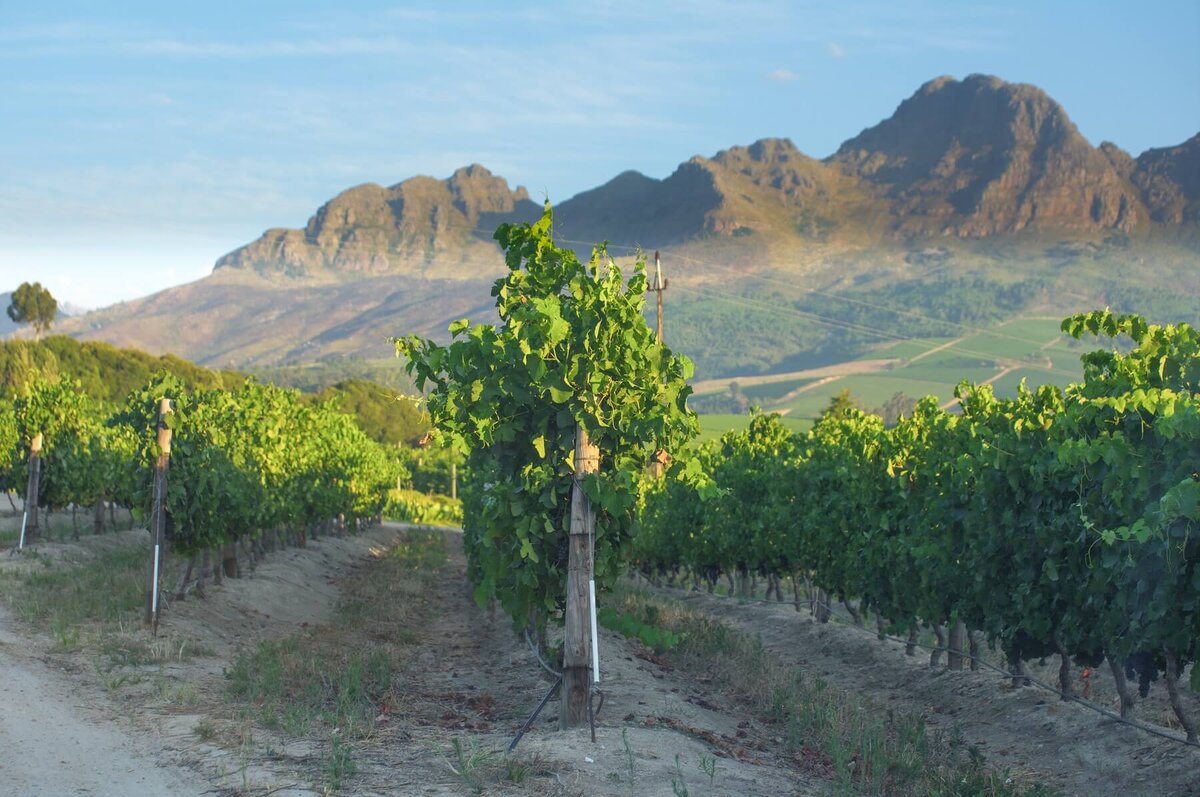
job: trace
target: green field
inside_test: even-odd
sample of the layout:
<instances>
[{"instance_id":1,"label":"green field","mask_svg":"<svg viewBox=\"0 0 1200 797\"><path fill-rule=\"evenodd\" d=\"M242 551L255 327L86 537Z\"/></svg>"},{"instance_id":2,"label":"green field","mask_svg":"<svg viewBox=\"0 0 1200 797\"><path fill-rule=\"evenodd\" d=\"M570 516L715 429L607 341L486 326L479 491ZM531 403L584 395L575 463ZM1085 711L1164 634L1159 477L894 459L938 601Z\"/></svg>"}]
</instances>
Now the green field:
<instances>
[{"instance_id":1,"label":"green field","mask_svg":"<svg viewBox=\"0 0 1200 797\"><path fill-rule=\"evenodd\" d=\"M904 341L871 350L860 359L894 358L901 361L883 371L839 377L787 399L787 393L805 384L803 379L745 388L744 393L758 401L765 411L788 411L787 422L795 428L806 428L837 393L847 389L858 404L868 410L877 409L898 392L915 399L932 394L944 403L952 400L955 386L963 380L978 384L993 381L995 390L1001 396L1013 395L1023 378L1029 387L1050 383L1062 386L1081 378L1079 355L1090 348L1089 342L1076 342L1061 333L1058 319L1016 319L985 330L965 330L962 338L934 338ZM711 438L730 428L741 428L749 422L747 416L702 415L703 439ZM947 343L946 347L930 354L926 353Z\"/></svg>"},{"instance_id":2,"label":"green field","mask_svg":"<svg viewBox=\"0 0 1200 797\"><path fill-rule=\"evenodd\" d=\"M711 414L699 415L701 430L696 442L705 442L719 438L726 432L748 428L751 419L751 415ZM784 425L796 432L807 430L812 424L808 420L784 416Z\"/></svg>"}]
</instances>

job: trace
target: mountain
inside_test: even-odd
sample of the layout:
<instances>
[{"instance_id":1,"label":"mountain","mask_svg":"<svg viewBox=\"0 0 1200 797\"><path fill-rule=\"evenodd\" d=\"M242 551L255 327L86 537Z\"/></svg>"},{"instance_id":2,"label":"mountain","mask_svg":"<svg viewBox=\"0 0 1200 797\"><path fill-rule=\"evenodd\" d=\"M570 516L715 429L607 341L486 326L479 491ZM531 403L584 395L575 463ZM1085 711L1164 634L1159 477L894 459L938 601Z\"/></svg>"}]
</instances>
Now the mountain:
<instances>
[{"instance_id":1,"label":"mountain","mask_svg":"<svg viewBox=\"0 0 1200 797\"><path fill-rule=\"evenodd\" d=\"M1062 107L1035 86L1003 82L995 77L973 75L961 82L945 76L926 83L886 120L844 143L829 162L864 181L889 200L895 228L906 232L937 235L984 236L1016 232L1032 226L1056 229L1112 228L1128 232L1144 223L1148 215L1136 188L1120 174L1108 157L1085 141Z\"/></svg>"},{"instance_id":2,"label":"mountain","mask_svg":"<svg viewBox=\"0 0 1200 797\"><path fill-rule=\"evenodd\" d=\"M218 259L215 269L249 269L266 275L279 274L299 278L327 272L367 276L388 273L401 273L448 279L469 278L496 266L495 246L477 234L480 229L494 228L500 221L535 219L541 208L530 200L523 186L511 191L505 180L477 164L462 168L445 180L417 176L388 188L371 183L350 188L320 207L303 229L270 229L257 240Z\"/></svg>"},{"instance_id":3,"label":"mountain","mask_svg":"<svg viewBox=\"0 0 1200 797\"><path fill-rule=\"evenodd\" d=\"M1200 305L1200 137L1133 157L1109 142L1093 148L1056 101L1036 87L976 74L960 80L942 76L925 84L881 122L851 138L824 161L805 155L787 138L766 139L687 160L663 180L630 171L555 205L555 238L585 254L596 241L610 240L613 256L628 256L635 247L666 250L671 277L669 335L707 377L823 361L861 349L880 329L902 334L950 334L951 327L913 320L921 316L984 322L999 313L1063 313L1097 304L1176 316ZM527 193L476 163L442 180L417 176L388 187L370 183L348 189L321 206L302 229L274 229L219 259L212 275L200 281L85 316L64 327L76 335L180 354L206 364L246 368L346 356L387 357L389 336L413 332L444 337L446 324L456 317L488 318L492 308L487 286L505 268L491 234L502 221L532 221L542 210ZM907 303L900 313L886 309L900 298ZM1171 283L1170 295L1152 288Z\"/></svg>"}]
</instances>

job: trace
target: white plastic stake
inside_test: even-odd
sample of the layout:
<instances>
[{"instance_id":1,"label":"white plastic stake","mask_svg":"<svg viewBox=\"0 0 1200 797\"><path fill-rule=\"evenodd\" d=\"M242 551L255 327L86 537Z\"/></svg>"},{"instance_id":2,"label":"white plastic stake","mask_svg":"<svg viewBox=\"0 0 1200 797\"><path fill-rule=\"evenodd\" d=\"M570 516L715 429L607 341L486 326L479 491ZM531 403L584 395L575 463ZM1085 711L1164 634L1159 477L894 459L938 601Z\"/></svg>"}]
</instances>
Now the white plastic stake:
<instances>
[{"instance_id":1,"label":"white plastic stake","mask_svg":"<svg viewBox=\"0 0 1200 797\"><path fill-rule=\"evenodd\" d=\"M597 615L595 584L594 579L589 581L590 595L590 611L592 666L593 679L594 683L600 683L598 646Z\"/></svg>"},{"instance_id":2,"label":"white plastic stake","mask_svg":"<svg viewBox=\"0 0 1200 797\"><path fill-rule=\"evenodd\" d=\"M152 616L156 618L158 609L158 593L160 557L160 544L156 543L154 549L153 577L152 596Z\"/></svg>"},{"instance_id":3,"label":"white plastic stake","mask_svg":"<svg viewBox=\"0 0 1200 797\"><path fill-rule=\"evenodd\" d=\"M26 528L28 513L27 508L23 514L20 536L18 550L23 550L25 540Z\"/></svg>"}]
</instances>

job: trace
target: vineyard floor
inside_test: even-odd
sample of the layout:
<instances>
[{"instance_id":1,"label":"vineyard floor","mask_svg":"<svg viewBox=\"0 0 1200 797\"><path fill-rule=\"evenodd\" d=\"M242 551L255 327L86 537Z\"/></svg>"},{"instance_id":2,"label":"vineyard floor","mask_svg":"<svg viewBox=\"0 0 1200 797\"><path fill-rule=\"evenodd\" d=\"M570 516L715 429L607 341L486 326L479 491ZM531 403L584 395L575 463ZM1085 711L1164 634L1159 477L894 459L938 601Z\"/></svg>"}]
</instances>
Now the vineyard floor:
<instances>
[{"instance_id":1,"label":"vineyard floor","mask_svg":"<svg viewBox=\"0 0 1200 797\"><path fill-rule=\"evenodd\" d=\"M766 649L783 663L820 678L879 707L921 714L931 728L947 731L960 727L964 743L975 745L994 767L1029 774L1066 794L1087 797L1192 797L1200 794L1200 750L1168 741L1103 717L1079 705L1061 702L1055 694L1035 687L1012 689L1010 680L996 673L930 669L928 652L906 657L902 643L876 641L874 635L840 623L817 624L806 611L799 615L790 603L748 601L696 592L662 590L691 610L723 620L743 631L760 637ZM1139 715L1155 719L1166 716L1162 683L1154 685L1148 704L1139 707ZM1103 700L1105 693L1116 694L1101 682L1112 677L1105 671L1096 671L1093 698ZM1193 716L1200 714L1200 699L1189 695ZM1054 682L1048 668L1042 681Z\"/></svg>"},{"instance_id":2,"label":"vineyard floor","mask_svg":"<svg viewBox=\"0 0 1200 797\"><path fill-rule=\"evenodd\" d=\"M60 633L32 633L28 626L5 618L0 653L8 684L4 703L44 696L50 709L36 712L42 735L11 724L20 713L5 708L5 734L27 739L44 754L28 756L29 772L0 760L0 775L25 777L30 789L15 794L420 795L676 795L676 783L692 795L822 795L829 785L799 771L770 731L728 698L677 673L638 644L601 630L604 705L597 719L597 745L584 732L555 733L557 706L552 702L509 760L500 753L550 685L522 640L512 633L504 614L478 610L471 598L458 534L442 531L446 556L432 572L388 570L390 600L374 602L392 549L411 532L399 525L387 524L353 537L324 538L266 555L255 571L168 606L157 642L146 643L137 625L114 632L131 651L140 643L157 656L125 656L119 664L103 652L114 644L84 631L78 642L64 647ZM384 628L395 657L389 688L365 730L325 726L319 718L304 730L286 733L254 703L239 702L229 694L230 672L250 653L276 641L293 640L300 650L359 652L379 643ZM133 531L39 545L36 557L7 557L0 570L86 565L88 555L144 542L146 533ZM365 601L370 623L347 622L346 604ZM89 730L97 739L97 766L88 766ZM40 679L39 692L26 692L25 677ZM716 764L711 778L701 767Z\"/></svg>"},{"instance_id":3,"label":"vineyard floor","mask_svg":"<svg viewBox=\"0 0 1200 797\"><path fill-rule=\"evenodd\" d=\"M27 640L14 633L10 616L0 612L0 705L0 750L0 793L15 795L121 794L130 797L159 797L170 794L199 794L209 786L188 769L160 766L150 739L110 719L119 715L112 704L90 692L51 660L30 653Z\"/></svg>"}]
</instances>

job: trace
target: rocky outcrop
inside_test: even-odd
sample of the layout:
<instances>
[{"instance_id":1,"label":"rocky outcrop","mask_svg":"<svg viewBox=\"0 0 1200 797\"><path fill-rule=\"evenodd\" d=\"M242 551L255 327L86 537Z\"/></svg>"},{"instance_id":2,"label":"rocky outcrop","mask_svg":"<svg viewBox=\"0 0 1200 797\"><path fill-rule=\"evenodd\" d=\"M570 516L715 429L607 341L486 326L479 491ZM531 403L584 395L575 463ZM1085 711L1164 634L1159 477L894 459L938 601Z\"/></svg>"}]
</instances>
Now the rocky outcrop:
<instances>
[{"instance_id":1,"label":"rocky outcrop","mask_svg":"<svg viewBox=\"0 0 1200 797\"><path fill-rule=\"evenodd\" d=\"M370 183L346 190L318 209L303 230L270 229L259 239L219 259L215 268L247 268L263 274L302 276L324 272L364 274L411 273L440 277L477 276L490 270L485 266L473 272L470 263L494 257L495 247L475 233L482 219L534 218L539 211L522 186L512 191L505 180L477 164L459 169L446 181L420 175L388 188Z\"/></svg>"},{"instance_id":2,"label":"rocky outcrop","mask_svg":"<svg viewBox=\"0 0 1200 797\"><path fill-rule=\"evenodd\" d=\"M1148 218L1138 192L1108 154L1089 145L1060 106L1034 85L1008 83L991 76L973 75L961 81L945 76L925 84L887 119L843 144L829 162L869 183L891 201L895 229L911 234L981 236L1015 232L1030 228L1074 230L1094 228L1133 230Z\"/></svg>"},{"instance_id":3,"label":"rocky outcrop","mask_svg":"<svg viewBox=\"0 0 1200 797\"><path fill-rule=\"evenodd\" d=\"M1152 217L1156 221L1167 224L1200 223L1200 133L1178 146L1148 150L1137 158L1132 177L1134 183L1142 190L1142 197Z\"/></svg>"}]
</instances>

